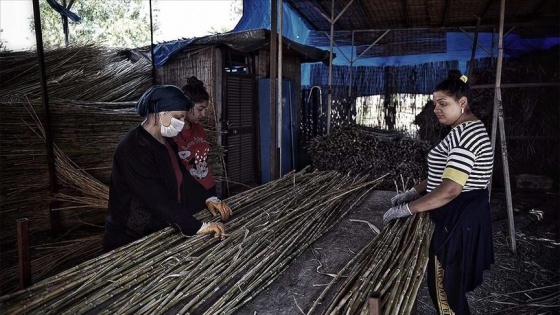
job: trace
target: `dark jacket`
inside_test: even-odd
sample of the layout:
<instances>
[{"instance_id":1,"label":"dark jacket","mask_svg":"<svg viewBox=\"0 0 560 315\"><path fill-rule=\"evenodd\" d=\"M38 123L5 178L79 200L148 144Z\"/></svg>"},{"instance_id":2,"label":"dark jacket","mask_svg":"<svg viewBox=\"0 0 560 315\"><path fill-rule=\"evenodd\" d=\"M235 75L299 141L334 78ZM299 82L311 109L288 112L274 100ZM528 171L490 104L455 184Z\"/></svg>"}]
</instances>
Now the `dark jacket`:
<instances>
[{"instance_id":1,"label":"dark jacket","mask_svg":"<svg viewBox=\"0 0 560 315\"><path fill-rule=\"evenodd\" d=\"M103 244L105 252L134 241L170 225L186 235L194 235L203 224L192 216L195 213L205 208L205 200L211 195L184 169L174 146L174 157L169 154L167 147L158 141L140 125L127 134L120 142L117 147L114 155L109 190L109 215L106 220ZM176 159L183 175L183 179L180 191L180 203L178 199L177 178L175 174L171 158ZM172 141L168 141L169 145L174 145Z\"/></svg>"}]
</instances>

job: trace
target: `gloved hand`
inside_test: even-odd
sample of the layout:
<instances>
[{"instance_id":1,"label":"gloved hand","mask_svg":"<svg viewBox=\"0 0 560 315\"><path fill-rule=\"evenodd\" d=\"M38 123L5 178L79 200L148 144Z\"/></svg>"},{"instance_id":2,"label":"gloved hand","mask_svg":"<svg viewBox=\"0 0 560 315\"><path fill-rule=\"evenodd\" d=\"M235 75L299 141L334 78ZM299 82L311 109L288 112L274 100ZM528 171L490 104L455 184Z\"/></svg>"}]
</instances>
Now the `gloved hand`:
<instances>
[{"instance_id":1,"label":"gloved hand","mask_svg":"<svg viewBox=\"0 0 560 315\"><path fill-rule=\"evenodd\" d=\"M231 209L227 204L216 197L211 197L206 200L206 205L209 210L212 214L212 215L217 216L218 214L219 213L223 221L226 221L232 213Z\"/></svg>"},{"instance_id":2,"label":"gloved hand","mask_svg":"<svg viewBox=\"0 0 560 315\"><path fill-rule=\"evenodd\" d=\"M223 223L219 222L204 222L202 226L196 234L198 235L209 234L214 234L214 238L218 238L218 237L224 240L226 235L225 232L225 227Z\"/></svg>"},{"instance_id":3,"label":"gloved hand","mask_svg":"<svg viewBox=\"0 0 560 315\"><path fill-rule=\"evenodd\" d=\"M383 224L386 225L391 221L399 218L411 216L413 214L412 213L409 208L408 203L404 203L393 207L386 211L383 216Z\"/></svg>"},{"instance_id":4,"label":"gloved hand","mask_svg":"<svg viewBox=\"0 0 560 315\"><path fill-rule=\"evenodd\" d=\"M410 189L399 194L398 194L391 198L391 206L395 206L400 204L409 202L415 199L419 196L419 194L414 187Z\"/></svg>"}]
</instances>

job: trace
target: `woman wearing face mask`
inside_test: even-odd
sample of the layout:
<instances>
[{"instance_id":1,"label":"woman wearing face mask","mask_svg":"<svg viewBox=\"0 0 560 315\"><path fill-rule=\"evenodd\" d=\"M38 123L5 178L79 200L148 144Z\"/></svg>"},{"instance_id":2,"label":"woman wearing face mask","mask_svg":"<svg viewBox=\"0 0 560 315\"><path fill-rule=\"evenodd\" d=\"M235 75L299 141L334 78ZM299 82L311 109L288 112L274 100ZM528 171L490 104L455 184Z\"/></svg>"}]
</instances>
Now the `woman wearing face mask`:
<instances>
[{"instance_id":1,"label":"woman wearing face mask","mask_svg":"<svg viewBox=\"0 0 560 315\"><path fill-rule=\"evenodd\" d=\"M182 87L182 90L188 98L194 102L193 108L187 111L184 128L179 135L173 138L178 147L179 156L184 166L198 183L206 189L209 195L206 201L207 208L215 215L220 215L222 220L227 220L232 213L231 208L224 202L217 198L215 182L208 164L208 155L210 148L209 144L206 140L206 132L200 120L206 116L206 111L209 104L209 95L202 81L198 80L194 75L187 79L187 84Z\"/></svg>"},{"instance_id":2,"label":"woman wearing face mask","mask_svg":"<svg viewBox=\"0 0 560 315\"><path fill-rule=\"evenodd\" d=\"M154 86L147 90L136 105L136 110L139 115L146 118L141 124L132 130L119 142L114 155L109 190L109 215L106 220L103 245L106 252L132 242L170 225L185 235L204 234L212 234L223 239L225 235L223 223L207 222L203 223L194 218L193 214L203 209L206 203L201 194L206 192L186 171L177 157L177 152L170 138L176 136L183 128L187 113L194 105L178 87L167 85L163 86Z\"/></svg>"},{"instance_id":3,"label":"woman wearing face mask","mask_svg":"<svg viewBox=\"0 0 560 315\"><path fill-rule=\"evenodd\" d=\"M451 73L450 78L440 83L434 90L433 99L435 105L434 112L440 123L452 128L448 135L436 146L428 154L428 179L411 189L395 196L390 200L393 206L383 216L384 223L419 212L428 211L435 224L435 228L430 246L427 280L430 293L438 314L471 314L465 293L473 290L482 283L484 270L489 269L494 260L488 187L492 172L493 162L493 151L489 137L484 124L472 113L470 91L465 76L453 78L456 73Z\"/></svg>"}]
</instances>

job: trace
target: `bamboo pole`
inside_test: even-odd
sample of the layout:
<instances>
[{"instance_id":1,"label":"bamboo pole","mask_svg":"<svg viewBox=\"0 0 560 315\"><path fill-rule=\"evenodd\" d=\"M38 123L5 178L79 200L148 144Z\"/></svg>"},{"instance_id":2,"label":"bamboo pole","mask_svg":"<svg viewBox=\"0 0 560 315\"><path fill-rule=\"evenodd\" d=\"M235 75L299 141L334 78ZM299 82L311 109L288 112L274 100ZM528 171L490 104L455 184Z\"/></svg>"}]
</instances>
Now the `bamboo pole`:
<instances>
[{"instance_id":1,"label":"bamboo pole","mask_svg":"<svg viewBox=\"0 0 560 315\"><path fill-rule=\"evenodd\" d=\"M509 169L506 136L504 123L501 89L501 82L503 55L503 35L504 27L505 5L505 0L501 0L500 7L500 22L499 29L498 54L494 101L494 110L492 124L492 145L496 153L496 127L499 127L500 137L500 146L501 150L503 167L504 183L506 194L506 201L509 227L510 245L510 249L515 255L516 251L516 243L514 222ZM491 192L491 186L489 188Z\"/></svg>"},{"instance_id":2,"label":"bamboo pole","mask_svg":"<svg viewBox=\"0 0 560 315\"><path fill-rule=\"evenodd\" d=\"M37 56L39 67L39 75L41 86L41 97L43 106L45 122L44 120L47 157L49 180L49 190L51 199L58 191L55 162L51 128L51 123L49 107L49 95L47 87L47 80L45 66L45 56L43 46L41 20L39 5L39 0L33 0L33 7L35 28L37 49ZM51 233L56 237L62 230L59 213L53 210L54 202L52 199L49 203L49 214L51 226Z\"/></svg>"},{"instance_id":3,"label":"bamboo pole","mask_svg":"<svg viewBox=\"0 0 560 315\"><path fill-rule=\"evenodd\" d=\"M335 18L334 7L334 0L331 0L331 15L330 19L326 19L330 22L330 34L329 57L329 66L328 81L327 86L328 84L327 99L327 134L330 134L331 124L332 96L332 81L333 71L332 67L333 57L334 35L334 23Z\"/></svg>"},{"instance_id":4,"label":"bamboo pole","mask_svg":"<svg viewBox=\"0 0 560 315\"><path fill-rule=\"evenodd\" d=\"M271 18L270 53L269 65L270 63L270 104L269 102L270 110L270 153L269 151L270 159L270 178L273 180L281 177L277 171L278 169L278 160L279 158L275 144L277 143L277 101L277 86L278 56L278 27L277 23L278 15L277 11L278 9L278 0L271 0Z\"/></svg>"}]
</instances>

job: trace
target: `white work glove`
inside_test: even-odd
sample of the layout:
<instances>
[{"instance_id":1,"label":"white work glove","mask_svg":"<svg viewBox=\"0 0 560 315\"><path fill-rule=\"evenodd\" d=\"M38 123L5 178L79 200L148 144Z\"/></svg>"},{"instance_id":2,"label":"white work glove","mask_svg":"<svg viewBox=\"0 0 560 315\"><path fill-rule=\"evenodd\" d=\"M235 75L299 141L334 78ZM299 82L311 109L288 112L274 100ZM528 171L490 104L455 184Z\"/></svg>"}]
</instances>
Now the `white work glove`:
<instances>
[{"instance_id":1,"label":"white work glove","mask_svg":"<svg viewBox=\"0 0 560 315\"><path fill-rule=\"evenodd\" d=\"M400 204L409 202L415 199L420 195L416 190L414 187L410 189L399 194L398 194L391 198L391 206L395 206Z\"/></svg>"},{"instance_id":2,"label":"white work glove","mask_svg":"<svg viewBox=\"0 0 560 315\"><path fill-rule=\"evenodd\" d=\"M232 210L231 209L227 204L216 197L211 197L206 200L206 205L208 209L212 214L212 215L217 216L218 212L221 217L222 221L226 221L232 214Z\"/></svg>"},{"instance_id":3,"label":"white work glove","mask_svg":"<svg viewBox=\"0 0 560 315\"><path fill-rule=\"evenodd\" d=\"M393 207L386 211L383 216L383 224L386 225L391 221L400 218L407 217L412 215L412 213L409 208L408 203L404 203Z\"/></svg>"},{"instance_id":4,"label":"white work glove","mask_svg":"<svg viewBox=\"0 0 560 315\"><path fill-rule=\"evenodd\" d=\"M223 223L219 222L203 222L202 226L196 234L198 235L209 234L214 234L214 238L218 238L218 237L224 240L226 235L225 232L225 227Z\"/></svg>"}]
</instances>

